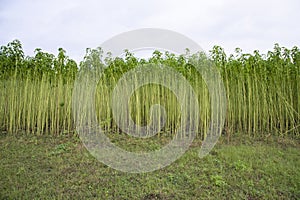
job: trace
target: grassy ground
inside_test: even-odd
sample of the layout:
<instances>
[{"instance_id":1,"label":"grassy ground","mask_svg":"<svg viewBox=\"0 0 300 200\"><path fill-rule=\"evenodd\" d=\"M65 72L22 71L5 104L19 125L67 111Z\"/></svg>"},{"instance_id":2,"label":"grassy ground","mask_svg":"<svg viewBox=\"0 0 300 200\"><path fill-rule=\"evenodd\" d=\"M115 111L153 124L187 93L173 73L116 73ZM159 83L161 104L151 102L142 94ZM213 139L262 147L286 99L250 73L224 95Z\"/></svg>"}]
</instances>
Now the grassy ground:
<instances>
[{"instance_id":1,"label":"grassy ground","mask_svg":"<svg viewBox=\"0 0 300 200\"><path fill-rule=\"evenodd\" d=\"M189 150L178 160L166 168L151 173L135 174L130 174L117 171L106 166L93 158L76 137L32 136L19 135L13 136L2 133L0 137L0 199L128 199L300 199L300 141L288 139L271 137L258 139L239 136L232 138L229 143L222 136L211 153L203 159L198 159L198 152L200 148L200 141L195 141ZM144 148L146 144L129 139L127 142L119 145L131 149L140 148L140 144ZM159 145L154 137L153 142L146 142L150 149L155 149ZM118 141L120 136L116 135L111 137Z\"/></svg>"}]
</instances>

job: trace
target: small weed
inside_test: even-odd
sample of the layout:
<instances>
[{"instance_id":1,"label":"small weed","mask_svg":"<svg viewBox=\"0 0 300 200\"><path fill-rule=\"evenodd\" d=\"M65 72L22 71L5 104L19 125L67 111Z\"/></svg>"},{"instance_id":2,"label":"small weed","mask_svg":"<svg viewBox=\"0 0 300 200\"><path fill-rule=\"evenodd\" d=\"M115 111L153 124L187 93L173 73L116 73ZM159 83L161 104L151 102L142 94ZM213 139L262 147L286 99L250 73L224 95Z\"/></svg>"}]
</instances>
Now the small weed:
<instances>
[{"instance_id":1,"label":"small weed","mask_svg":"<svg viewBox=\"0 0 300 200\"><path fill-rule=\"evenodd\" d=\"M222 187L226 185L226 183L222 176L220 175L212 175L210 178L210 179L213 183L215 186Z\"/></svg>"}]
</instances>

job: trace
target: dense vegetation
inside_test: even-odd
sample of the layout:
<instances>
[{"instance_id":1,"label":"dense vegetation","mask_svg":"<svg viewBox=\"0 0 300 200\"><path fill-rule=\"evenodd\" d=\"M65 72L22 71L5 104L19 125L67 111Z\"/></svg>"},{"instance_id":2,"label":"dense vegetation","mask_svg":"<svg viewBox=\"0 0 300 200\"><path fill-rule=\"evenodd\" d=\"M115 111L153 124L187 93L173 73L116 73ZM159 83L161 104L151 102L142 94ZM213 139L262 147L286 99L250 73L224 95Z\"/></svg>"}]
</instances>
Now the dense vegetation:
<instances>
[{"instance_id":1,"label":"dense vegetation","mask_svg":"<svg viewBox=\"0 0 300 200\"><path fill-rule=\"evenodd\" d=\"M129 51L125 51L125 58L113 58L109 55L104 55L100 48L96 49L87 49L85 58L79 65L67 56L65 50L59 48L57 56L44 52L40 49L36 49L33 57L25 56L20 41L15 40L0 48L0 129L12 133L24 132L32 134L62 134L73 133L75 129L72 113L72 94L75 80L79 71L92 67L102 67L104 74L100 79L95 97L96 101L97 115L101 126L108 132L120 132L112 118L111 103L111 94L115 84L124 73L142 64L164 64L171 67L183 75L191 84L198 96L200 108L199 137L204 136L210 117L209 97L205 83L188 59L193 56L188 52L184 55L176 56L168 52L164 54L158 51L154 52L152 57L148 60L135 58ZM257 135L261 134L290 135L300 137L300 94L298 90L300 86L300 51L298 47L287 49L276 44L273 50L264 55L255 50L253 54L244 54L241 49L236 49L235 55L226 56L223 49L216 45L207 57L201 53L202 57L212 61L220 71L227 94L227 105L226 122L224 131L228 134L239 132ZM178 103L174 95L168 89L158 85L148 85L142 87L135 92L131 101L131 110L133 119L139 124L147 124L151 105L157 103L165 105L168 118L162 133L173 133L177 126L180 115L178 111ZM146 99L144 102L139 99ZM150 94L152 98L147 98Z\"/></svg>"}]
</instances>

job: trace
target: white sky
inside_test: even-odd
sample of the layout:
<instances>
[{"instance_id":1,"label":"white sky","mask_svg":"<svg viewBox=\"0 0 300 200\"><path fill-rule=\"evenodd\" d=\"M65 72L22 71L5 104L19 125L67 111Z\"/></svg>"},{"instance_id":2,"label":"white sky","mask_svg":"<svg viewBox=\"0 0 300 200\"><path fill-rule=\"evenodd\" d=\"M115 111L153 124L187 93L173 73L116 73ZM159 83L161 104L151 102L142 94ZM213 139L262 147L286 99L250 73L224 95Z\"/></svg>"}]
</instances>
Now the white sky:
<instances>
[{"instance_id":1,"label":"white sky","mask_svg":"<svg viewBox=\"0 0 300 200\"><path fill-rule=\"evenodd\" d=\"M219 45L225 48L226 53L233 53L236 47L242 48L243 52L251 52L256 49L264 53L272 49L275 43L290 48L294 46L300 46L300 13L300 0L245 0L187 0L183 1L169 0L106 0L30 0L0 0L0 45L5 45L14 39L19 39L23 45L26 55L34 55L34 48L40 48L44 51L57 55L59 47L65 48L68 56L78 61L82 59L85 53L85 49L89 47L94 48L101 45L101 43L122 32L140 28L163 28L175 31L185 35L195 41L207 52L215 45Z\"/></svg>"}]
</instances>

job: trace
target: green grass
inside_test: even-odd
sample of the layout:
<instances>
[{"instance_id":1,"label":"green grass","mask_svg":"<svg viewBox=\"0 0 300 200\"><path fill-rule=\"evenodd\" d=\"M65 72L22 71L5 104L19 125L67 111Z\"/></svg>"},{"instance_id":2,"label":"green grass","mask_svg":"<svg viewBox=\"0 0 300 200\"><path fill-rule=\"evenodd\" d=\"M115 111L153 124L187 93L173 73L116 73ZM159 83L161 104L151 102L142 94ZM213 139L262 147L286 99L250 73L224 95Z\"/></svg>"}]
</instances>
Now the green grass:
<instances>
[{"instance_id":1,"label":"green grass","mask_svg":"<svg viewBox=\"0 0 300 200\"><path fill-rule=\"evenodd\" d=\"M110 168L93 158L83 146L79 139L73 136L55 136L13 135L2 133L0 137L0 199L140 199L300 199L300 193L300 141L296 139L290 139L272 136L260 138L255 138L237 134L228 142L223 135L211 153L203 159L198 158L201 141L196 140L188 151L178 160L166 168L151 173L133 174L120 172ZM120 135L111 133L110 138L119 145L128 149L155 149L164 143L161 137L154 137L151 142L143 142L127 138L126 142L120 139Z\"/></svg>"}]
</instances>

